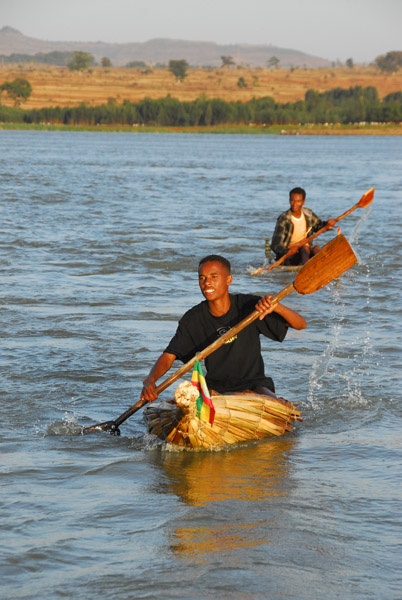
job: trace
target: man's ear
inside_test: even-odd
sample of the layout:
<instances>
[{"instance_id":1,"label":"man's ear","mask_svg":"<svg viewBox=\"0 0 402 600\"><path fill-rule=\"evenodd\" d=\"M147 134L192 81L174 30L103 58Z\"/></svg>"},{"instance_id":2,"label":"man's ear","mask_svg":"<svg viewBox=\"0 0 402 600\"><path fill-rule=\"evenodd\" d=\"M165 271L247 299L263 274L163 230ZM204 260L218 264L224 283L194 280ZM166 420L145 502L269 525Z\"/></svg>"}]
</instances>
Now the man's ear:
<instances>
[{"instance_id":1,"label":"man's ear","mask_svg":"<svg viewBox=\"0 0 402 600\"><path fill-rule=\"evenodd\" d=\"M227 276L227 284L228 286L232 283L233 279L233 277L231 274Z\"/></svg>"}]
</instances>

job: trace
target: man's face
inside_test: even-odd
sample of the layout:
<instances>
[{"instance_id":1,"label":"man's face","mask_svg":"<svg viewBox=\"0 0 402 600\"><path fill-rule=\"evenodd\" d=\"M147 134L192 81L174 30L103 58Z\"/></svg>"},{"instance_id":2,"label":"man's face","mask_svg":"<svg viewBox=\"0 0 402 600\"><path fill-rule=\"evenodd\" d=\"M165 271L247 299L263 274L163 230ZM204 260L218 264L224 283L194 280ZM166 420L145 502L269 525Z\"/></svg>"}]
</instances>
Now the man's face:
<instances>
[{"instance_id":1,"label":"man's face","mask_svg":"<svg viewBox=\"0 0 402 600\"><path fill-rule=\"evenodd\" d=\"M302 194L298 193L293 193L290 198L290 200L289 200L292 213L300 214L300 212L305 201Z\"/></svg>"},{"instance_id":2,"label":"man's face","mask_svg":"<svg viewBox=\"0 0 402 600\"><path fill-rule=\"evenodd\" d=\"M223 298L228 292L228 288L232 281L232 277L229 273L227 268L224 265L217 261L210 261L201 265L199 272L199 283L201 291L207 301L214 301Z\"/></svg>"}]
</instances>

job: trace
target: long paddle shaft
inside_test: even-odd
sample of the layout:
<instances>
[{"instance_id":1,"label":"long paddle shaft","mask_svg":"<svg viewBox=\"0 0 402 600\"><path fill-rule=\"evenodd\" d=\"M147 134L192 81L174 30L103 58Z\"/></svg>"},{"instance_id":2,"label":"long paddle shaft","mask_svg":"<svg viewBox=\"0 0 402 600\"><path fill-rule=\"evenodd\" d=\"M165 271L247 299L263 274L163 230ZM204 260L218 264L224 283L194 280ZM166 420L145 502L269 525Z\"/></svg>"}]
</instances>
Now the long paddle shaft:
<instances>
[{"instance_id":1,"label":"long paddle shaft","mask_svg":"<svg viewBox=\"0 0 402 600\"><path fill-rule=\"evenodd\" d=\"M339 276L357 262L355 255L347 240L343 235L339 235L323 247L321 251L305 264L296 276L295 280L272 298L272 304L275 305L288 295L295 290L300 294L310 294L320 289ZM197 360L201 361L225 343L240 331L257 319L261 313L257 309L208 346L157 386L156 391L158 395L192 368ZM106 431L116 435L120 435L119 426L148 402L143 398L127 410L115 420L84 428L82 433L86 433L96 430Z\"/></svg>"},{"instance_id":2,"label":"long paddle shaft","mask_svg":"<svg viewBox=\"0 0 402 600\"><path fill-rule=\"evenodd\" d=\"M252 276L256 275L264 271L271 271L281 264L288 258L297 252L299 248L308 243L329 229L328 224L310 236L304 238L293 245L289 251L274 263L268 267L260 267L251 273ZM347 216L357 208L365 208L373 201L375 188L371 188L366 192L364 193L358 203L340 216L334 219L335 223Z\"/></svg>"}]
</instances>

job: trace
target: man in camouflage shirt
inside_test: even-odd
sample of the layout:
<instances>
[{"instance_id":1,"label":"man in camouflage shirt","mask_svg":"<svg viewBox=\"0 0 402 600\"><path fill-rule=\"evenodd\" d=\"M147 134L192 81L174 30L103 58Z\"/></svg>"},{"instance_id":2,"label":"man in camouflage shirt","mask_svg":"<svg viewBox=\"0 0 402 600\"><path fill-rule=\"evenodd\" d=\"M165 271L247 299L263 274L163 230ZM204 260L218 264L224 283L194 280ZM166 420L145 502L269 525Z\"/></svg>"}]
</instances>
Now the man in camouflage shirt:
<instances>
[{"instance_id":1,"label":"man in camouflage shirt","mask_svg":"<svg viewBox=\"0 0 402 600\"><path fill-rule=\"evenodd\" d=\"M330 229L334 226L335 220L322 221L312 210L304 206L306 194L305 190L299 186L291 190L289 194L290 209L284 212L278 217L270 248L276 253L276 259L280 258L287 253L290 247L302 239L311 235L323 227L328 225ZM318 245L311 246L308 242L302 246L297 252L284 261L283 265L297 265L304 264L321 249Z\"/></svg>"}]
</instances>

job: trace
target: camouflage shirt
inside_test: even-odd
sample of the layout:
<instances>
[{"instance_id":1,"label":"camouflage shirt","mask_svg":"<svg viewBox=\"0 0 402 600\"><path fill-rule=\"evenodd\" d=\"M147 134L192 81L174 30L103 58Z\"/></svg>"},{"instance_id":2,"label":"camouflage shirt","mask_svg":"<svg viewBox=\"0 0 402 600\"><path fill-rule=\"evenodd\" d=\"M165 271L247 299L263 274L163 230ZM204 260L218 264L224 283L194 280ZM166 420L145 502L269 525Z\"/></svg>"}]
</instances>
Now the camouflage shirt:
<instances>
[{"instance_id":1,"label":"camouflage shirt","mask_svg":"<svg viewBox=\"0 0 402 600\"><path fill-rule=\"evenodd\" d=\"M293 230L293 226L291 218L292 213L290 208L278 217L271 243L271 248L275 253L277 258L279 258L287 252ZM322 221L310 208L303 207L302 210L305 216L306 222L306 227L307 235L311 235L327 224L327 221Z\"/></svg>"}]
</instances>

